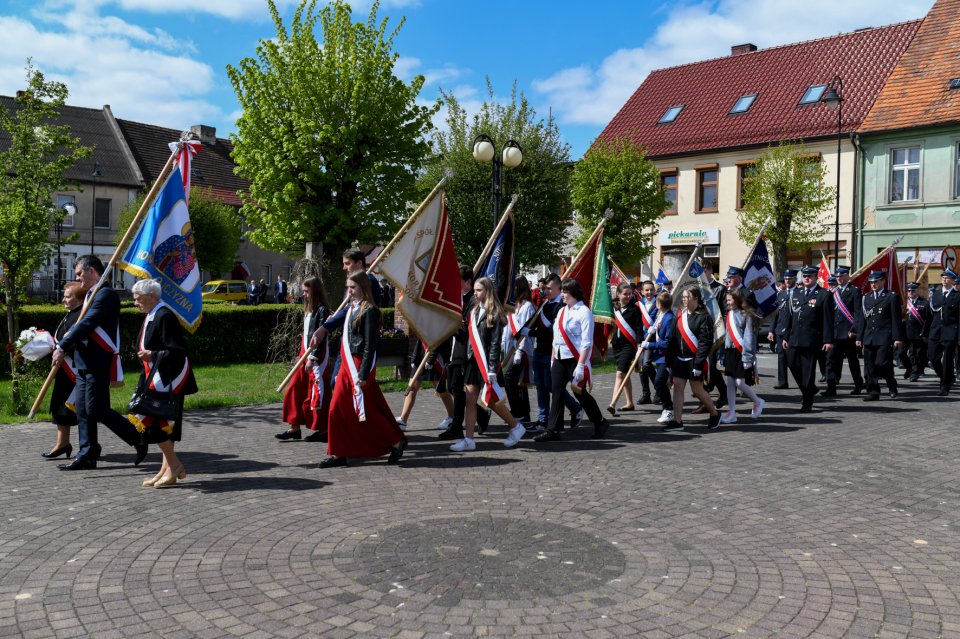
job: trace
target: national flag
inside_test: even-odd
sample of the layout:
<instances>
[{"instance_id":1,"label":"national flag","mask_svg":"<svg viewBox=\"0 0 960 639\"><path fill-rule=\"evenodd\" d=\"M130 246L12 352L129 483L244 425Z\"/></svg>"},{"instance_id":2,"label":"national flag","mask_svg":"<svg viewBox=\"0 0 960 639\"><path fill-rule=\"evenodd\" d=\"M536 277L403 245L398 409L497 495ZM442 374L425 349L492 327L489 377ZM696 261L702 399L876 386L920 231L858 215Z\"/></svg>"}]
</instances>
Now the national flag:
<instances>
[{"instance_id":1,"label":"national flag","mask_svg":"<svg viewBox=\"0 0 960 639\"><path fill-rule=\"evenodd\" d=\"M611 286L616 287L623 283L628 283L631 281L612 259L610 261L610 271L609 282Z\"/></svg>"},{"instance_id":2,"label":"national flag","mask_svg":"<svg viewBox=\"0 0 960 639\"><path fill-rule=\"evenodd\" d=\"M174 167L146 215L136 236L120 261L121 268L139 277L158 279L161 285L162 299L178 317L190 332L194 332L199 325L202 315L201 276L194 249L194 240L185 193L179 167Z\"/></svg>"},{"instance_id":3,"label":"national flag","mask_svg":"<svg viewBox=\"0 0 960 639\"><path fill-rule=\"evenodd\" d=\"M490 239L477 261L477 266L474 270L475 278L488 277L492 280L499 299L506 310L512 311L516 302L516 269L514 256L515 252L515 222L512 209L508 209L501 218Z\"/></svg>"},{"instance_id":4,"label":"national flag","mask_svg":"<svg viewBox=\"0 0 960 639\"><path fill-rule=\"evenodd\" d=\"M661 288L670 281L669 277L665 273L661 267L658 271L655 281L659 289Z\"/></svg>"},{"instance_id":5,"label":"national flag","mask_svg":"<svg viewBox=\"0 0 960 639\"><path fill-rule=\"evenodd\" d=\"M417 210L381 254L378 267L382 275L397 288L396 308L406 319L410 327L424 343L428 351L436 348L460 327L462 306L458 265L443 190L439 189Z\"/></svg>"},{"instance_id":6,"label":"national flag","mask_svg":"<svg viewBox=\"0 0 960 639\"><path fill-rule=\"evenodd\" d=\"M575 260L564 274L564 278L576 279L580 283L584 296L584 303L588 305L593 312L595 324L594 339L594 347L601 357L605 357L611 329L605 328L615 326L614 311L608 283L609 280L608 261L603 230L592 235Z\"/></svg>"},{"instance_id":7,"label":"national flag","mask_svg":"<svg viewBox=\"0 0 960 639\"><path fill-rule=\"evenodd\" d=\"M178 154L177 161L180 172L185 195L185 199L188 204L191 185L192 171L191 165L193 156L197 154L202 147L200 140L194 139L189 139L168 143L171 153Z\"/></svg>"},{"instance_id":8,"label":"national flag","mask_svg":"<svg viewBox=\"0 0 960 639\"><path fill-rule=\"evenodd\" d=\"M870 271L880 271L886 273L886 279L885 288L896 293L900 296L901 302L904 298L904 287L899 276L895 247L892 245L880 253L851 276L850 283L861 289L865 294L871 292L868 278Z\"/></svg>"},{"instance_id":9,"label":"national flag","mask_svg":"<svg viewBox=\"0 0 960 639\"><path fill-rule=\"evenodd\" d=\"M824 288L828 287L828 280L830 276L830 271L826 261L825 257L822 256L817 275L817 281L820 286Z\"/></svg>"},{"instance_id":10,"label":"national flag","mask_svg":"<svg viewBox=\"0 0 960 639\"><path fill-rule=\"evenodd\" d=\"M746 261L744 283L745 287L754 293L758 306L756 310L760 316L765 318L777 310L777 292L776 281L770 260L766 242L762 237L756 244L753 251Z\"/></svg>"}]
</instances>

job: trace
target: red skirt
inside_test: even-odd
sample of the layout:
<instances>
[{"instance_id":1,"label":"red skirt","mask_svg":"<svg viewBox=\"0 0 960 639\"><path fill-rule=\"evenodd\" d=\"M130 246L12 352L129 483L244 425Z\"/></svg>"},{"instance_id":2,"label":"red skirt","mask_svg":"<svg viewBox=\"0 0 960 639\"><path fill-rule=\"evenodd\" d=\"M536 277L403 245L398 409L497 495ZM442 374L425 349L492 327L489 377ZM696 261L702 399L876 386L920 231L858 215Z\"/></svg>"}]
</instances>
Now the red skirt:
<instances>
[{"instance_id":1,"label":"red skirt","mask_svg":"<svg viewBox=\"0 0 960 639\"><path fill-rule=\"evenodd\" d=\"M363 388L366 421L359 422L354 406L352 381L347 366L341 362L332 396L329 414L328 454L332 456L362 458L382 456L404 439L404 435L397 424L394 415L376 381L376 367L372 369ZM353 357L358 369L361 363L360 358Z\"/></svg>"},{"instance_id":2,"label":"red skirt","mask_svg":"<svg viewBox=\"0 0 960 639\"><path fill-rule=\"evenodd\" d=\"M323 375L324 390L322 403L318 401L318 391L315 377L312 371L306 373L302 364L294 374L285 391L282 406L282 421L292 426L304 426L312 430L325 433L327 429L327 419L332 394L329 386L331 374L331 365L329 361ZM300 355L304 352L302 347Z\"/></svg>"}]
</instances>

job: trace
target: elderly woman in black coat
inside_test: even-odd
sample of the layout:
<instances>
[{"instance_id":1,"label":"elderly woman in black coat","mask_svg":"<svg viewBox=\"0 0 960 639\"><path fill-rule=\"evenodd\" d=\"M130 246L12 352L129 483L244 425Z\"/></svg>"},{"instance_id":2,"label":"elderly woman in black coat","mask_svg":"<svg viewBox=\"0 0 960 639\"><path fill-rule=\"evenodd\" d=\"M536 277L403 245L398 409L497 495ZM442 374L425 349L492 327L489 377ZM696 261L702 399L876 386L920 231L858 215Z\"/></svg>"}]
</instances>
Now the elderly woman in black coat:
<instances>
[{"instance_id":1,"label":"elderly woman in black coat","mask_svg":"<svg viewBox=\"0 0 960 639\"><path fill-rule=\"evenodd\" d=\"M174 452L174 442L180 440L184 396L198 392L197 385L187 357L187 345L184 332L175 314L161 299L161 289L158 281L146 279L135 283L132 289L135 306L147 315L138 338L137 350L142 367L138 389L147 384L156 391L172 393L179 401L179 416L173 421L142 415L129 414L129 419L143 436L144 442L156 444L162 452L163 462L160 471L154 478L143 481L143 485L158 488L174 485L186 476L184 467Z\"/></svg>"}]
</instances>

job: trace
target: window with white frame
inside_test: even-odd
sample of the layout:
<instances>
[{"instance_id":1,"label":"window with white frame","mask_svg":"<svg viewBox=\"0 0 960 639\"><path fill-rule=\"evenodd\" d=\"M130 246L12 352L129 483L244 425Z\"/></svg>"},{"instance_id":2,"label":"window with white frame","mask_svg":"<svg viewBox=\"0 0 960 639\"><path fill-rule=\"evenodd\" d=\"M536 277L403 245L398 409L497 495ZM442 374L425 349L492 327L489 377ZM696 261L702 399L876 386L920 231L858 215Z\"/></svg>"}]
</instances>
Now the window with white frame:
<instances>
[{"instance_id":1,"label":"window with white frame","mask_svg":"<svg viewBox=\"0 0 960 639\"><path fill-rule=\"evenodd\" d=\"M895 148L891 150L890 202L900 202L915 201L920 199L920 163L921 147L913 147Z\"/></svg>"},{"instance_id":2,"label":"window with white frame","mask_svg":"<svg viewBox=\"0 0 960 639\"><path fill-rule=\"evenodd\" d=\"M63 210L66 205L71 205L75 208L71 210L76 211L75 195L57 195L56 200L56 205L58 209ZM75 218L75 213L74 214L65 214L62 220L62 227L73 227L75 223L74 216Z\"/></svg>"}]
</instances>

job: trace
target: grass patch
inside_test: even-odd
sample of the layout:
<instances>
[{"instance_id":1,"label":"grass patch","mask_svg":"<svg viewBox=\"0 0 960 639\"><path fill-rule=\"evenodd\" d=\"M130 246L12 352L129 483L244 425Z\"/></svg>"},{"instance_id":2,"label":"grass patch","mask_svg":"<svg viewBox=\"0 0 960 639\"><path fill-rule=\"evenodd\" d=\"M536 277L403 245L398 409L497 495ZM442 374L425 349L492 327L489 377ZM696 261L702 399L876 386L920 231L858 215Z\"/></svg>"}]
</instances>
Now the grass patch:
<instances>
[{"instance_id":1,"label":"grass patch","mask_svg":"<svg viewBox=\"0 0 960 639\"><path fill-rule=\"evenodd\" d=\"M282 396L275 390L289 370L288 364L233 364L221 366L201 366L194 369L200 391L186 398L185 409L207 409L275 403L281 402ZM123 387L111 389L111 406L120 413L125 414L128 401L135 387L139 371L125 371L125 383ZM11 383L9 378L0 380L0 424L24 423L27 417L13 414L10 397ZM379 367L377 377L383 392L403 392L407 386L407 381L395 379L394 367ZM594 374L606 373L615 371L615 362L604 362L594 366ZM49 399L45 398L41 411L34 421L50 422L50 414L46 411L49 405ZM28 384L26 391L30 398L35 398L43 379L41 379ZM432 388L432 383L423 383L424 388Z\"/></svg>"}]
</instances>

